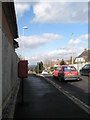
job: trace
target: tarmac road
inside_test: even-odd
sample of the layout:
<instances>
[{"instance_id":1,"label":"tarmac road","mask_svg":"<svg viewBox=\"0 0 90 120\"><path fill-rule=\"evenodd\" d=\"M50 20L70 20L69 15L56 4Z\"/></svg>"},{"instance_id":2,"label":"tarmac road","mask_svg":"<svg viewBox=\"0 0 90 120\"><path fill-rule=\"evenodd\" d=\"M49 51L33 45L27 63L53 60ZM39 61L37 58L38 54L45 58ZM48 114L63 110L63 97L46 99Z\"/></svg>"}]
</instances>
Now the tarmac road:
<instances>
[{"instance_id":1,"label":"tarmac road","mask_svg":"<svg viewBox=\"0 0 90 120\"><path fill-rule=\"evenodd\" d=\"M76 118L88 119L89 116L88 115L85 111L78 106L72 101L67 97L59 91L53 86L45 80L45 78L31 74L32 75L29 75L27 79L24 80L24 102L25 103L21 104L21 96L20 98L21 90L21 86L17 97L17 100L15 108L14 117L15 119L20 118L18 119L23 118L21 119L26 118Z\"/></svg>"},{"instance_id":2,"label":"tarmac road","mask_svg":"<svg viewBox=\"0 0 90 120\"><path fill-rule=\"evenodd\" d=\"M71 80L73 81L60 82L57 78L53 78L53 76L48 74L49 75L44 75L44 77L50 79L48 80L52 81L61 87L63 88L61 89L63 89L77 98L86 104L90 106L90 94L89 87L90 89L89 84L90 86L89 81L89 77L85 76L81 76L79 77L83 80L77 81L75 81Z\"/></svg>"}]
</instances>

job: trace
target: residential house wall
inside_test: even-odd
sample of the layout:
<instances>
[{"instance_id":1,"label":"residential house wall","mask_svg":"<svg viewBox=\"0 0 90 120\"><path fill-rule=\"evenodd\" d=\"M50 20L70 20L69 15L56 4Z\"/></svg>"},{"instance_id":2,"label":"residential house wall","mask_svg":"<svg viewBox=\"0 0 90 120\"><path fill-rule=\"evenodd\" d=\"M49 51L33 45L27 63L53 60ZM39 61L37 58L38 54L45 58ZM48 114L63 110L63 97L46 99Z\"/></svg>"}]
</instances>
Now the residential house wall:
<instances>
[{"instance_id":1,"label":"residential house wall","mask_svg":"<svg viewBox=\"0 0 90 120\"><path fill-rule=\"evenodd\" d=\"M3 10L2 11L2 20L3 20L2 24L3 30L6 35L8 38L8 40L13 47L13 37L10 30L7 20L7 19ZM9 17L9 19L10 19L10 18Z\"/></svg>"},{"instance_id":2,"label":"residential house wall","mask_svg":"<svg viewBox=\"0 0 90 120\"><path fill-rule=\"evenodd\" d=\"M13 48L9 42L7 37L3 31L2 33L2 38L3 42L2 47L2 66L3 64L2 73L2 81L3 79L2 84L2 94L3 108L4 110L6 103L7 105L8 96L9 98L12 93L12 89L18 84L18 79L19 81L18 76L18 64L19 60L18 57L15 52Z\"/></svg>"},{"instance_id":3,"label":"residential house wall","mask_svg":"<svg viewBox=\"0 0 90 120\"><path fill-rule=\"evenodd\" d=\"M0 120L2 116L2 29L1 31L2 27L2 16L1 18L2 14L2 5L0 1Z\"/></svg>"},{"instance_id":4,"label":"residential house wall","mask_svg":"<svg viewBox=\"0 0 90 120\"><path fill-rule=\"evenodd\" d=\"M12 12L14 8L13 9L13 6L11 10L11 5L9 5L13 3L8 3L8 2L4 4L8 7L6 7L2 5L4 3L0 3L0 8L2 11L2 16L1 14L2 18L1 17L2 21L2 23L0 20L0 38L1 36L0 41L0 71L1 69L0 74L0 92L2 91L2 94L0 93L0 105L2 109L0 110L4 110L8 103L9 103L10 97L13 95L11 94L15 94L15 92L18 88L20 81L20 79L18 77L18 65L19 59L16 53L15 52L13 44L14 37L17 35L18 37L17 33L14 33L15 32L15 28L13 26L11 29L10 25L12 25L16 27L15 19L13 19L16 17L14 17L16 15L12 13L14 12ZM8 15L6 16L5 12L3 8L7 9L9 12L6 11ZM14 18L10 18L9 16L8 18L9 13ZM2 111L0 111L0 115L2 115ZM13 33L15 34L12 34L12 29L13 31ZM11 22L7 22L9 21L11 20ZM16 34L15 36L13 35ZM9 10L10 8L10 12ZM2 25L2 29L1 27Z\"/></svg>"}]
</instances>

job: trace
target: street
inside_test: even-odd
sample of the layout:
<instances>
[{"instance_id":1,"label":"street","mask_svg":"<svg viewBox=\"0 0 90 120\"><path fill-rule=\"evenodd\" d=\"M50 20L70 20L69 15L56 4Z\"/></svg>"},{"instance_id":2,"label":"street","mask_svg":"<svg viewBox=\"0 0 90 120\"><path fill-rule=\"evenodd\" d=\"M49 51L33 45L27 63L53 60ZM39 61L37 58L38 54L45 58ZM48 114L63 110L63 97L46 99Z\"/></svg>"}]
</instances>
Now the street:
<instances>
[{"instance_id":1,"label":"street","mask_svg":"<svg viewBox=\"0 0 90 120\"><path fill-rule=\"evenodd\" d=\"M86 76L81 76L79 77L83 80L77 81L69 81L61 82L57 79L59 78L53 78L53 76L51 75L44 75L45 78L49 78L47 79L54 82L54 83L58 85L63 89L77 98L86 104L90 106L89 100L90 94L90 92L88 88L89 88L89 86L88 82L89 78Z\"/></svg>"},{"instance_id":2,"label":"street","mask_svg":"<svg viewBox=\"0 0 90 120\"><path fill-rule=\"evenodd\" d=\"M83 119L88 118L88 114L82 109L78 106L66 96L59 91L52 85L43 77L31 74L30 74L27 79L24 80L24 101L22 105L21 102L21 86L17 97L17 101L16 103L14 116L15 120L17 118L85 118ZM64 86L66 85L64 84L63 84ZM51 77L50 79L52 79ZM68 84L67 82L66 84Z\"/></svg>"}]
</instances>

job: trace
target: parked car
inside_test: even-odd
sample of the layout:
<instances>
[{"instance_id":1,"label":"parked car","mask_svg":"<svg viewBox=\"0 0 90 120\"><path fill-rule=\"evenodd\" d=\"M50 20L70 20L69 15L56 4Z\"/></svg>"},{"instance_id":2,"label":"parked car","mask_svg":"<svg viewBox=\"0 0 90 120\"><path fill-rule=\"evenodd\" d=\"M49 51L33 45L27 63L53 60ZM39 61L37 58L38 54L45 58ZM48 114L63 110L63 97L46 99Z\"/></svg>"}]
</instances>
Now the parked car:
<instances>
[{"instance_id":1,"label":"parked car","mask_svg":"<svg viewBox=\"0 0 90 120\"><path fill-rule=\"evenodd\" d=\"M42 74L48 74L48 73L45 69L44 71L43 69Z\"/></svg>"},{"instance_id":2,"label":"parked car","mask_svg":"<svg viewBox=\"0 0 90 120\"><path fill-rule=\"evenodd\" d=\"M90 64L87 64L83 66L80 70L80 75L85 75L90 76Z\"/></svg>"},{"instance_id":3,"label":"parked car","mask_svg":"<svg viewBox=\"0 0 90 120\"><path fill-rule=\"evenodd\" d=\"M63 66L59 66L54 72L54 76L57 76L58 77L60 81L74 80L80 80L79 75L78 77L78 72L74 66L62 65ZM59 69L59 73L58 71Z\"/></svg>"}]
</instances>

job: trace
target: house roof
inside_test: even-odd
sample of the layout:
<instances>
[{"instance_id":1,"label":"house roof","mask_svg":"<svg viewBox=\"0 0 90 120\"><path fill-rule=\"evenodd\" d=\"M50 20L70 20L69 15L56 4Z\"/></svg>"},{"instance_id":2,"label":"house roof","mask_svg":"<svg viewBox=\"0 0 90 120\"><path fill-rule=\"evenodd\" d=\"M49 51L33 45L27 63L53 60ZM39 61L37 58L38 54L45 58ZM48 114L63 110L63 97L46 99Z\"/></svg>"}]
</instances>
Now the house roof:
<instances>
[{"instance_id":1,"label":"house roof","mask_svg":"<svg viewBox=\"0 0 90 120\"><path fill-rule=\"evenodd\" d=\"M90 54L90 50L85 50L76 58L84 57L88 57Z\"/></svg>"},{"instance_id":2,"label":"house roof","mask_svg":"<svg viewBox=\"0 0 90 120\"><path fill-rule=\"evenodd\" d=\"M18 36L18 30L17 26L16 15L15 11L14 2L3 2L2 5L2 7L6 16L10 29L11 32L13 36L13 38L17 38Z\"/></svg>"}]
</instances>

